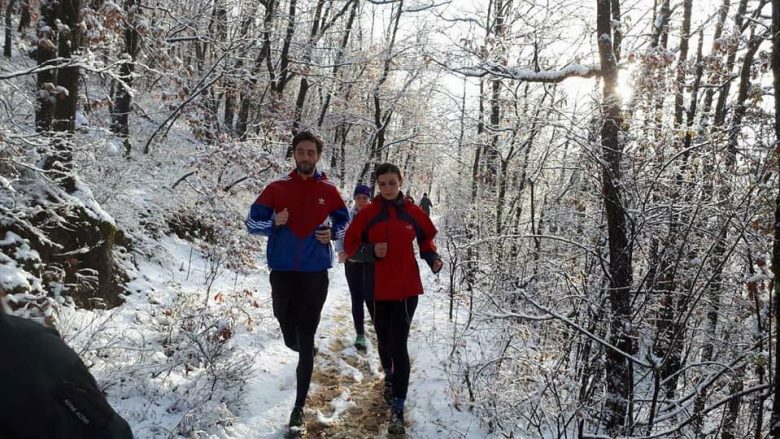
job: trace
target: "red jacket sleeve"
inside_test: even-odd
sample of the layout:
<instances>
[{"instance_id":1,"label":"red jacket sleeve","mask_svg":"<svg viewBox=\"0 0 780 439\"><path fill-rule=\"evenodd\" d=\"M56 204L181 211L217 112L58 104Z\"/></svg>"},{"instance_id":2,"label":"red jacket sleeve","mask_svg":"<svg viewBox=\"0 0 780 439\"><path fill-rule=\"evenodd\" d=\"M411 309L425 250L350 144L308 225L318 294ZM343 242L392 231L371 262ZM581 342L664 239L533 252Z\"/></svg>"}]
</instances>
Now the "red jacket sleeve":
<instances>
[{"instance_id":1,"label":"red jacket sleeve","mask_svg":"<svg viewBox=\"0 0 780 439\"><path fill-rule=\"evenodd\" d=\"M419 228L417 231L417 240L420 251L420 256L431 266L436 259L441 259L437 252L437 248L434 241L437 231L430 218L426 215L422 209L417 206L410 206L409 208L413 213L414 218L417 223Z\"/></svg>"}]
</instances>

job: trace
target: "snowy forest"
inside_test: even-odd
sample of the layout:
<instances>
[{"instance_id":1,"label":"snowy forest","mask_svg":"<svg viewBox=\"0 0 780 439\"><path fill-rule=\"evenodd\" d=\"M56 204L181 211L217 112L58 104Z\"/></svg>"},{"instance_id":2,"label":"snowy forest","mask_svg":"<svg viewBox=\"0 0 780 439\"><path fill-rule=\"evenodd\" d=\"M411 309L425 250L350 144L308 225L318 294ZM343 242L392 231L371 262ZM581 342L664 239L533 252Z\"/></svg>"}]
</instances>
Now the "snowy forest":
<instances>
[{"instance_id":1,"label":"snowy forest","mask_svg":"<svg viewBox=\"0 0 780 439\"><path fill-rule=\"evenodd\" d=\"M349 203L356 183L371 184L375 165L395 162L405 174L402 190L417 199L428 193L444 268L435 276L421 263L425 291L412 325L409 438L780 438L779 350L780 286L772 281L780 271L780 104L780 0L0 0L3 53L0 57L0 303L6 312L53 326L84 361L111 404L139 437L279 438L283 435L294 394L295 356L284 348L271 309L264 238L248 235L244 222L251 204L268 183L293 170L291 138L302 130L312 131L326 143L318 165ZM378 358L354 351L343 267L335 261L319 333L307 437L384 438L385 407L377 407Z\"/></svg>"}]
</instances>

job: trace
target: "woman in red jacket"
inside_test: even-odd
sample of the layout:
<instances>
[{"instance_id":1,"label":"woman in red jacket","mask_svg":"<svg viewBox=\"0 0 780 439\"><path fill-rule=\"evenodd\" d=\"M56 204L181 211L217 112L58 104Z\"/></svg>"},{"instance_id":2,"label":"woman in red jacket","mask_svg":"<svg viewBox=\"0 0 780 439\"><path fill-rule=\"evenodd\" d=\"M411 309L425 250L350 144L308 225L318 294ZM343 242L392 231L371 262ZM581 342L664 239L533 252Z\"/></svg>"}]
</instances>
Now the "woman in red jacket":
<instances>
[{"instance_id":1,"label":"woman in red jacket","mask_svg":"<svg viewBox=\"0 0 780 439\"><path fill-rule=\"evenodd\" d=\"M410 373L410 364L407 346L410 325L418 302L418 295L423 294L423 289L413 243L417 240L421 256L435 274L442 268L442 261L436 251L434 240L437 231L430 219L421 208L407 201L400 190L403 180L400 170L395 164L383 163L376 168L375 177L380 193L371 204L362 209L354 218L345 235L344 246L345 252L354 260L374 262L374 322L380 347L390 353L390 364L384 364L387 384L392 386L391 416L388 431L391 435L405 433L403 414Z\"/></svg>"}]
</instances>

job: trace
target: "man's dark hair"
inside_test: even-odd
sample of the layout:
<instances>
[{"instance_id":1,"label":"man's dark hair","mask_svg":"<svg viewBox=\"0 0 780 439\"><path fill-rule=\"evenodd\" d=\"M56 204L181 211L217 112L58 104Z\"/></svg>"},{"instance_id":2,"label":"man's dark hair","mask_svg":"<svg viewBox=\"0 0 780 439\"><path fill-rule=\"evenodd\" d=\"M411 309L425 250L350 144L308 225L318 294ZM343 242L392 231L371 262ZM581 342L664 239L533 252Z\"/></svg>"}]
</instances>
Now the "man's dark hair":
<instances>
[{"instance_id":1,"label":"man's dark hair","mask_svg":"<svg viewBox=\"0 0 780 439\"><path fill-rule=\"evenodd\" d=\"M427 193L423 193L423 197L427 197Z\"/></svg>"},{"instance_id":2,"label":"man's dark hair","mask_svg":"<svg viewBox=\"0 0 780 439\"><path fill-rule=\"evenodd\" d=\"M399 167L394 164L390 163L382 163L376 167L374 174L374 180L377 180L379 176L390 173L395 173L401 180L402 178L401 172Z\"/></svg>"},{"instance_id":3,"label":"man's dark hair","mask_svg":"<svg viewBox=\"0 0 780 439\"><path fill-rule=\"evenodd\" d=\"M294 136L292 142L293 151L295 151L296 146L302 141L310 141L316 144L317 152L319 154L321 154L323 149L323 142L317 136L312 133L308 131L301 131Z\"/></svg>"}]
</instances>

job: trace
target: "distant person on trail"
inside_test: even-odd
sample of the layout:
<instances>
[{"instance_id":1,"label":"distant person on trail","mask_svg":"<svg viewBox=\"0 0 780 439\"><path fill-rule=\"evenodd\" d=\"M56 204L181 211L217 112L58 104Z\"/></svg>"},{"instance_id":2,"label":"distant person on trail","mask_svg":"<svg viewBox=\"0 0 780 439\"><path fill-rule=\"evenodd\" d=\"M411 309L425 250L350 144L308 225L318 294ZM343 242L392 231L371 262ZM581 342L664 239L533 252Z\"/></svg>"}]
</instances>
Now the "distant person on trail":
<instances>
[{"instance_id":1,"label":"distant person on trail","mask_svg":"<svg viewBox=\"0 0 780 439\"><path fill-rule=\"evenodd\" d=\"M30 320L6 314L0 302L0 381L0 438L53 439L87 438L104 439L132 439L133 435L129 426L112 408L85 365L79 357L61 338L57 331Z\"/></svg>"},{"instance_id":2,"label":"distant person on trail","mask_svg":"<svg viewBox=\"0 0 780 439\"><path fill-rule=\"evenodd\" d=\"M365 303L373 320L374 316L373 295L373 267L371 263L361 262L348 258L343 249L343 239L335 242L339 257L339 261L345 265L345 273L351 297L353 321L356 333L354 345L359 351L366 351L367 347L364 332L364 303ZM371 202L372 194L372 188L366 185L360 184L355 187L353 198L354 205L350 212L350 219Z\"/></svg>"},{"instance_id":3,"label":"distant person on trail","mask_svg":"<svg viewBox=\"0 0 780 439\"><path fill-rule=\"evenodd\" d=\"M366 258L374 261L375 274L374 283L375 326L379 344L388 350L391 364L384 363L386 390L390 390L392 396L390 421L388 434L405 434L404 409L410 374L410 362L407 345L410 326L418 301L418 295L422 294L423 290L413 244L416 238L420 249L420 255L436 274L442 267L442 261L437 253L434 238L437 232L429 217L417 206L408 201L400 190L403 180L400 169L395 164L385 163L376 167L375 178L381 194L356 215L346 233L344 247L348 256L355 259Z\"/></svg>"},{"instance_id":4,"label":"distant person on trail","mask_svg":"<svg viewBox=\"0 0 780 439\"><path fill-rule=\"evenodd\" d=\"M285 345L300 354L296 371L297 385L296 399L288 425L292 434L305 430L304 407L313 371L314 339L323 305L326 299L329 281L327 271L332 265L331 239L342 239L348 222L348 211L337 189L316 166L321 156L323 145L322 141L310 132L303 131L294 136L292 143L296 168L289 174L268 184L251 207L246 224L249 233L268 236L267 261L271 270L270 278L273 312L280 325Z\"/></svg>"},{"instance_id":5,"label":"distant person on trail","mask_svg":"<svg viewBox=\"0 0 780 439\"><path fill-rule=\"evenodd\" d=\"M430 216L430 215L432 204L426 193L422 193L424 194L420 200L420 204L419 204L422 209L426 214L426 215Z\"/></svg>"},{"instance_id":6,"label":"distant person on trail","mask_svg":"<svg viewBox=\"0 0 780 439\"><path fill-rule=\"evenodd\" d=\"M410 194L406 194L405 196L405 200L412 204L415 204L415 200Z\"/></svg>"}]
</instances>

